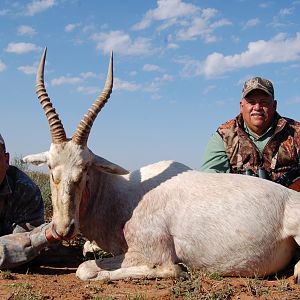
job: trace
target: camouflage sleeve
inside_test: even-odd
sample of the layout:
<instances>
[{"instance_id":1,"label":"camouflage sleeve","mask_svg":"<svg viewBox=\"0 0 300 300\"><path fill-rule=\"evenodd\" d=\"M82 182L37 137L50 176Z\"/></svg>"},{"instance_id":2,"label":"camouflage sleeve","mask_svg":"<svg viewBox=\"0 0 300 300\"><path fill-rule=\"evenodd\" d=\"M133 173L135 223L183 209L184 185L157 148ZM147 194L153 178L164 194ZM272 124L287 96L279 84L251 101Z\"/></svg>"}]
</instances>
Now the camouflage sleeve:
<instances>
[{"instance_id":1,"label":"camouflage sleeve","mask_svg":"<svg viewBox=\"0 0 300 300\"><path fill-rule=\"evenodd\" d=\"M32 183L27 183L27 185L22 184L18 184L15 192L16 194L15 196L18 201L13 209L12 215L14 218L13 232L15 233L23 231L27 231L44 223L44 206L42 197L40 191L37 186Z\"/></svg>"},{"instance_id":2,"label":"camouflage sleeve","mask_svg":"<svg viewBox=\"0 0 300 300\"><path fill-rule=\"evenodd\" d=\"M7 235L0 237L0 269L13 268L30 261L36 257L42 249L43 249L49 244L46 238L45 233L46 229L51 225L49 224L44 224L29 232L17 233Z\"/></svg>"}]
</instances>

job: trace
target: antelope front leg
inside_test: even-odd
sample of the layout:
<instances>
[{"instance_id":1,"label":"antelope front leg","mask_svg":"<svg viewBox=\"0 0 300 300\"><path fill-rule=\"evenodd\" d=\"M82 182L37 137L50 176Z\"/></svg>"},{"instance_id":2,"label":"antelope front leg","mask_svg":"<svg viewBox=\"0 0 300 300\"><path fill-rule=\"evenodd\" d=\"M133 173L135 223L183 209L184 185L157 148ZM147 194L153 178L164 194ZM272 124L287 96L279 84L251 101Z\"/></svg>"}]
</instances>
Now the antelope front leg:
<instances>
[{"instance_id":1,"label":"antelope front leg","mask_svg":"<svg viewBox=\"0 0 300 300\"><path fill-rule=\"evenodd\" d=\"M300 284L300 261L298 261L294 268L294 283L299 284Z\"/></svg>"},{"instance_id":2,"label":"antelope front leg","mask_svg":"<svg viewBox=\"0 0 300 300\"><path fill-rule=\"evenodd\" d=\"M144 264L130 265L126 264L122 266L122 262L124 262L124 255L114 257L101 260L90 260L83 263L79 266L76 272L77 277L82 280L116 280L130 278L173 278L182 276L186 277L187 274L180 265L170 263L163 265L156 266Z\"/></svg>"},{"instance_id":3,"label":"antelope front leg","mask_svg":"<svg viewBox=\"0 0 300 300\"><path fill-rule=\"evenodd\" d=\"M171 265L155 266L153 267L145 265L141 265L139 266L135 266L123 268L111 271L100 271L97 276L92 280L116 280L132 278L132 279L145 278L151 279L156 278L174 278L179 277L184 273L179 265Z\"/></svg>"},{"instance_id":4,"label":"antelope front leg","mask_svg":"<svg viewBox=\"0 0 300 300\"><path fill-rule=\"evenodd\" d=\"M296 253L294 255L294 261L299 261L295 264L294 271L294 283L299 284L300 284L300 238L298 235L294 238L297 244L298 244L298 248L296 249Z\"/></svg>"},{"instance_id":5,"label":"antelope front leg","mask_svg":"<svg viewBox=\"0 0 300 300\"><path fill-rule=\"evenodd\" d=\"M104 273L109 272L121 268L121 265L124 259L124 255L120 255L114 257L106 258L102 260L101 259L95 260L89 260L80 264L76 272L76 275L79 279L84 280L95 280L98 276L99 273L106 274Z\"/></svg>"}]
</instances>

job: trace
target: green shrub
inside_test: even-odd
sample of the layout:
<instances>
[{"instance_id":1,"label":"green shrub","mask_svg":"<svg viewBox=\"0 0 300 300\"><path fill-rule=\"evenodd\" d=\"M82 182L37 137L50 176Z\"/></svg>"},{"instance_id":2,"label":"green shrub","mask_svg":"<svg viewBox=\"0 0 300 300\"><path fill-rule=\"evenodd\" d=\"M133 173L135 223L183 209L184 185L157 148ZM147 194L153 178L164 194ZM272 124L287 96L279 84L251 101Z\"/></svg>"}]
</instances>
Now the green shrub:
<instances>
[{"instance_id":1,"label":"green shrub","mask_svg":"<svg viewBox=\"0 0 300 300\"><path fill-rule=\"evenodd\" d=\"M28 163L23 162L22 160L22 156L16 156L12 158L10 164L16 167L26 173L29 169L29 167Z\"/></svg>"},{"instance_id":2,"label":"green shrub","mask_svg":"<svg viewBox=\"0 0 300 300\"><path fill-rule=\"evenodd\" d=\"M49 175L41 172L33 171L30 171L26 172L28 176L30 176L33 181L37 184L40 189L43 198L45 209L45 217L47 220L52 217L53 208L52 210L51 193Z\"/></svg>"}]
</instances>

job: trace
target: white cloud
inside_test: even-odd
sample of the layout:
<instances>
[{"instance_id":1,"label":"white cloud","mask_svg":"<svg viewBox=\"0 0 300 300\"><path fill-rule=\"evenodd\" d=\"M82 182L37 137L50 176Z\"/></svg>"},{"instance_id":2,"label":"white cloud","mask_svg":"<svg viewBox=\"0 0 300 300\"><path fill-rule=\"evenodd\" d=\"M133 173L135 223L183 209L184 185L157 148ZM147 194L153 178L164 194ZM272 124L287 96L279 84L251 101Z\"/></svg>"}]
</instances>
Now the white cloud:
<instances>
[{"instance_id":1,"label":"white cloud","mask_svg":"<svg viewBox=\"0 0 300 300\"><path fill-rule=\"evenodd\" d=\"M0 9L0 16L4 16L8 14L10 12L6 9L2 9L1 11Z\"/></svg>"},{"instance_id":2,"label":"white cloud","mask_svg":"<svg viewBox=\"0 0 300 300\"><path fill-rule=\"evenodd\" d=\"M223 100L216 100L215 103L219 106L223 106L227 104L229 102L227 101L226 101L222 99Z\"/></svg>"},{"instance_id":3,"label":"white cloud","mask_svg":"<svg viewBox=\"0 0 300 300\"><path fill-rule=\"evenodd\" d=\"M279 13L277 15L273 16L272 22L270 24L271 26L276 28L281 27L288 26L290 23L289 18L286 17L288 17L294 13L294 7L290 7L292 8L286 8L280 9Z\"/></svg>"},{"instance_id":4,"label":"white cloud","mask_svg":"<svg viewBox=\"0 0 300 300\"><path fill-rule=\"evenodd\" d=\"M156 77L155 80L156 81L161 83L167 81L171 81L173 80L173 76L168 74L165 74L161 77Z\"/></svg>"},{"instance_id":5,"label":"white cloud","mask_svg":"<svg viewBox=\"0 0 300 300\"><path fill-rule=\"evenodd\" d=\"M279 15L283 17L293 14L294 10L293 8L283 8L285 9L280 9L279 14Z\"/></svg>"},{"instance_id":6,"label":"white cloud","mask_svg":"<svg viewBox=\"0 0 300 300\"><path fill-rule=\"evenodd\" d=\"M158 28L157 26L157 30L158 32L163 31L178 23L178 20L176 18L172 18L174 19L167 20L162 23Z\"/></svg>"},{"instance_id":7,"label":"white cloud","mask_svg":"<svg viewBox=\"0 0 300 300\"><path fill-rule=\"evenodd\" d=\"M22 25L18 27L17 31L18 35L33 36L37 33L34 28L33 28L30 26L24 25Z\"/></svg>"},{"instance_id":8,"label":"white cloud","mask_svg":"<svg viewBox=\"0 0 300 300\"><path fill-rule=\"evenodd\" d=\"M146 13L142 21L134 25L132 29L139 30L144 29L150 26L153 21L161 21L162 23L156 30L161 31L173 26L177 26L179 29L175 37L179 40L192 40L201 37L208 43L214 42L218 39L212 34L217 28L227 26L232 24L229 20L222 18L218 20L214 20L219 12L215 8L209 8L201 9L195 5L186 3L180 0L157 0L157 9L150 10ZM178 46L172 43L168 48L175 48Z\"/></svg>"},{"instance_id":9,"label":"white cloud","mask_svg":"<svg viewBox=\"0 0 300 300\"><path fill-rule=\"evenodd\" d=\"M179 45L175 43L169 43L167 46L167 48L171 49L175 49L179 48Z\"/></svg>"},{"instance_id":10,"label":"white cloud","mask_svg":"<svg viewBox=\"0 0 300 300\"><path fill-rule=\"evenodd\" d=\"M173 35L172 34L168 34L166 38L167 44L168 42L167 47L169 49L175 49L179 48L179 45L175 43L174 43L173 39Z\"/></svg>"},{"instance_id":11,"label":"white cloud","mask_svg":"<svg viewBox=\"0 0 300 300\"><path fill-rule=\"evenodd\" d=\"M5 50L6 52L20 54L26 53L34 51L40 51L41 49L41 47L39 47L34 44L30 43L25 43L22 42L18 43L9 43Z\"/></svg>"},{"instance_id":12,"label":"white cloud","mask_svg":"<svg viewBox=\"0 0 300 300\"><path fill-rule=\"evenodd\" d=\"M129 81L122 80L118 78L115 78L114 81L114 89L116 90L120 90L135 91L140 89L141 87L141 86L135 83L127 82Z\"/></svg>"},{"instance_id":13,"label":"white cloud","mask_svg":"<svg viewBox=\"0 0 300 300\"><path fill-rule=\"evenodd\" d=\"M152 96L151 94L151 99L154 100L159 100L163 97L161 95L157 94L153 94Z\"/></svg>"},{"instance_id":14,"label":"white cloud","mask_svg":"<svg viewBox=\"0 0 300 300\"><path fill-rule=\"evenodd\" d=\"M80 72L80 76L84 79L91 78L96 78L97 76L98 75L93 72L83 72L81 74Z\"/></svg>"},{"instance_id":15,"label":"white cloud","mask_svg":"<svg viewBox=\"0 0 300 300\"><path fill-rule=\"evenodd\" d=\"M83 25L82 32L85 33L91 32L95 31L95 25L85 25L84 27ZM102 25L101 27L103 30L103 27L106 27Z\"/></svg>"},{"instance_id":16,"label":"white cloud","mask_svg":"<svg viewBox=\"0 0 300 300\"><path fill-rule=\"evenodd\" d=\"M286 23L281 20L278 16L274 16L271 23L269 25L275 28L283 27L286 26Z\"/></svg>"},{"instance_id":17,"label":"white cloud","mask_svg":"<svg viewBox=\"0 0 300 300\"><path fill-rule=\"evenodd\" d=\"M97 49L101 49L105 54L109 53L113 50L116 53L127 55L149 54L153 52L151 48L151 43L150 39L138 37L133 41L129 35L121 31L112 31L108 33L101 32L95 34L91 37L97 44Z\"/></svg>"},{"instance_id":18,"label":"white cloud","mask_svg":"<svg viewBox=\"0 0 300 300\"><path fill-rule=\"evenodd\" d=\"M183 77L189 77L197 74L198 72L198 67L202 66L200 65L202 64L198 61L189 57L181 57L173 60L177 63L183 65L183 68L180 74Z\"/></svg>"},{"instance_id":19,"label":"white cloud","mask_svg":"<svg viewBox=\"0 0 300 300\"><path fill-rule=\"evenodd\" d=\"M145 64L143 67L143 71L149 72L158 71L163 71L159 66L151 64Z\"/></svg>"},{"instance_id":20,"label":"white cloud","mask_svg":"<svg viewBox=\"0 0 300 300\"><path fill-rule=\"evenodd\" d=\"M195 17L197 18L194 18L191 25L187 28L182 29L178 31L177 35L177 39L182 40L188 40L193 39L199 35L206 36L210 35L209 34L209 31L205 20L199 17Z\"/></svg>"},{"instance_id":21,"label":"white cloud","mask_svg":"<svg viewBox=\"0 0 300 300\"><path fill-rule=\"evenodd\" d=\"M76 84L81 83L87 79L89 78L93 78L100 77L93 72L84 72L80 73L80 76L62 76L55 78L51 80L51 85L53 86L57 86L67 84L75 85ZM83 93L86 94L95 94L98 90L99 92L99 87L87 87L81 86L77 88L78 91Z\"/></svg>"},{"instance_id":22,"label":"white cloud","mask_svg":"<svg viewBox=\"0 0 300 300\"><path fill-rule=\"evenodd\" d=\"M22 66L18 67L18 70L22 72L27 75L36 74L37 68L37 66Z\"/></svg>"},{"instance_id":23,"label":"white cloud","mask_svg":"<svg viewBox=\"0 0 300 300\"><path fill-rule=\"evenodd\" d=\"M209 28L212 30L214 30L218 28L230 25L232 25L232 22L226 19L223 18L218 20L214 22L212 22L209 26Z\"/></svg>"},{"instance_id":24,"label":"white cloud","mask_svg":"<svg viewBox=\"0 0 300 300\"><path fill-rule=\"evenodd\" d=\"M259 23L260 25L260 20L258 18L255 18L248 20L243 27L243 29L246 29L257 26Z\"/></svg>"},{"instance_id":25,"label":"white cloud","mask_svg":"<svg viewBox=\"0 0 300 300\"><path fill-rule=\"evenodd\" d=\"M137 71L132 71L128 74L131 76L136 76L137 75Z\"/></svg>"},{"instance_id":26,"label":"white cloud","mask_svg":"<svg viewBox=\"0 0 300 300\"><path fill-rule=\"evenodd\" d=\"M240 37L233 35L229 38L235 43L239 43L240 41Z\"/></svg>"},{"instance_id":27,"label":"white cloud","mask_svg":"<svg viewBox=\"0 0 300 300\"><path fill-rule=\"evenodd\" d=\"M141 21L133 26L133 30L141 30L146 28L151 25L152 21L160 21L174 19L185 16L189 16L196 13L198 10L198 8L192 4L186 3L180 0L157 0L157 8L149 10Z\"/></svg>"},{"instance_id":28,"label":"white cloud","mask_svg":"<svg viewBox=\"0 0 300 300\"><path fill-rule=\"evenodd\" d=\"M99 88L99 86L88 86L90 87L79 86L77 89L78 92L88 95L93 95L97 94L101 92Z\"/></svg>"},{"instance_id":29,"label":"white cloud","mask_svg":"<svg viewBox=\"0 0 300 300\"><path fill-rule=\"evenodd\" d=\"M272 3L270 2L261 2L263 3L259 3L259 7L263 9L269 8L270 7Z\"/></svg>"},{"instance_id":30,"label":"white cloud","mask_svg":"<svg viewBox=\"0 0 300 300\"><path fill-rule=\"evenodd\" d=\"M204 41L208 43L216 41L216 37L212 34L217 28L227 26L233 24L226 19L222 19L215 21L211 20L216 16L217 12L215 9L206 9L202 11L201 16L194 17L190 23L186 26L178 31L176 36L178 40L192 40L200 37L204 39Z\"/></svg>"},{"instance_id":31,"label":"white cloud","mask_svg":"<svg viewBox=\"0 0 300 300\"><path fill-rule=\"evenodd\" d=\"M44 11L52 7L56 4L55 1L56 0L34 0L26 6L25 16L26 15L32 16L36 14Z\"/></svg>"},{"instance_id":32,"label":"white cloud","mask_svg":"<svg viewBox=\"0 0 300 300\"><path fill-rule=\"evenodd\" d=\"M6 69L6 65L0 60L0 72L4 71Z\"/></svg>"},{"instance_id":33,"label":"white cloud","mask_svg":"<svg viewBox=\"0 0 300 300\"><path fill-rule=\"evenodd\" d=\"M144 91L151 93L157 93L159 91L160 83L161 82L156 81L152 81L154 82L151 82L145 85L144 87Z\"/></svg>"},{"instance_id":34,"label":"white cloud","mask_svg":"<svg viewBox=\"0 0 300 300\"><path fill-rule=\"evenodd\" d=\"M162 86L163 86L165 82L171 81L173 80L173 76L166 74L165 74L162 76L154 78L154 79L152 82L145 84L143 90L147 92L157 94Z\"/></svg>"},{"instance_id":35,"label":"white cloud","mask_svg":"<svg viewBox=\"0 0 300 300\"><path fill-rule=\"evenodd\" d=\"M211 91L217 88L216 87L215 85L208 85L202 92L203 95L205 95L209 93Z\"/></svg>"},{"instance_id":36,"label":"white cloud","mask_svg":"<svg viewBox=\"0 0 300 300\"><path fill-rule=\"evenodd\" d=\"M80 26L80 23L74 23L70 24L67 24L64 29L66 33L67 32L71 32L76 29L76 28Z\"/></svg>"},{"instance_id":37,"label":"white cloud","mask_svg":"<svg viewBox=\"0 0 300 300\"><path fill-rule=\"evenodd\" d=\"M64 76L60 76L60 77L52 79L51 81L51 85L53 86L57 86L65 84L77 84L81 82L82 82L82 78L78 77L72 77Z\"/></svg>"},{"instance_id":38,"label":"white cloud","mask_svg":"<svg viewBox=\"0 0 300 300\"><path fill-rule=\"evenodd\" d=\"M300 60L300 31L295 38L288 38L287 35L282 33L267 41L261 40L249 43L247 50L239 54L224 56L223 54L215 52L211 54L202 62L196 61L177 61L184 65L185 70L188 70L188 67L193 67L189 70L189 74L195 71L194 75L203 75L208 78L218 76L233 70L250 67L258 65L273 63L279 63L290 62Z\"/></svg>"}]
</instances>

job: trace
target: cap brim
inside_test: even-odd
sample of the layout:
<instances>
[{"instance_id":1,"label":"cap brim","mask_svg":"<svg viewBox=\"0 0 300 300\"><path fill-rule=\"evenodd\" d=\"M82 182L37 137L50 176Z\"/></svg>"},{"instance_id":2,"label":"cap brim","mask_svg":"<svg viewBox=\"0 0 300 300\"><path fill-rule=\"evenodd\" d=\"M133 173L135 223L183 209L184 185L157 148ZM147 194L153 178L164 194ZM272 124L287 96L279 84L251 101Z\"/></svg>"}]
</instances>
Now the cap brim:
<instances>
[{"instance_id":1,"label":"cap brim","mask_svg":"<svg viewBox=\"0 0 300 300\"><path fill-rule=\"evenodd\" d=\"M269 92L266 88L257 86L257 87L252 88L248 90L244 91L243 96L244 99L251 91L256 90L261 90L270 96L274 97L273 96L273 94Z\"/></svg>"}]
</instances>

